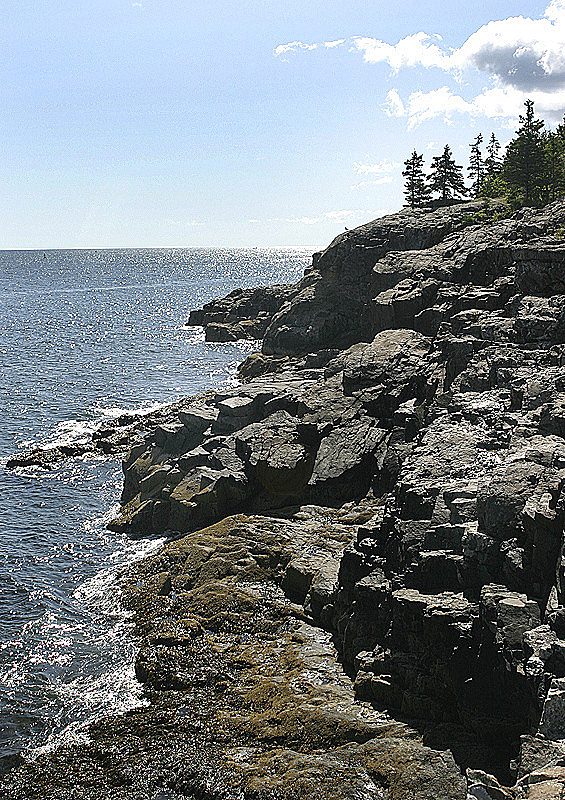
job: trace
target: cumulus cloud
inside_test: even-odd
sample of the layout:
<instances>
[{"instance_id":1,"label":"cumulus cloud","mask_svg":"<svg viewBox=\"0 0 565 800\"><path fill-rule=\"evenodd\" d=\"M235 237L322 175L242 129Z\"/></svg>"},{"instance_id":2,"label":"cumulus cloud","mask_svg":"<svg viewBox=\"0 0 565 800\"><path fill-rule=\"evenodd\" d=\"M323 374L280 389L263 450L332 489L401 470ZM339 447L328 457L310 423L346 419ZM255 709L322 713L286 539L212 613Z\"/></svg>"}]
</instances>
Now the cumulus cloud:
<instances>
[{"instance_id":1,"label":"cumulus cloud","mask_svg":"<svg viewBox=\"0 0 565 800\"><path fill-rule=\"evenodd\" d=\"M455 118L463 114L473 117L481 116L502 121L506 120L511 128L515 125L518 113L523 109L524 94L517 89L506 87L498 87L487 89L468 101L445 85L439 89L426 92L419 91L411 94L403 101L391 103L387 101L384 105L385 112L390 116L406 117L409 129L434 118L441 118L446 124L453 124ZM530 92L529 97L534 101L536 112L543 117L557 121L562 118L565 108L565 88L557 92Z\"/></svg>"},{"instance_id":2,"label":"cumulus cloud","mask_svg":"<svg viewBox=\"0 0 565 800\"><path fill-rule=\"evenodd\" d=\"M477 30L458 48L447 48L438 33L416 32L392 44L372 37L361 36L319 44L306 45L298 41L276 47L276 55L298 50L346 46L354 53L359 53L367 64L387 63L395 74L405 68L423 68L440 70L459 80L465 71L476 70L489 76L494 84L470 101L444 87L428 92L417 92L402 100L396 88L389 91L384 109L390 116L407 117L412 125L440 115L448 122L456 115L464 113L514 119L517 107L521 107L525 93L535 101L537 111L558 117L565 111L565 0L552 0L539 20L521 15L489 22Z\"/></svg>"},{"instance_id":3,"label":"cumulus cloud","mask_svg":"<svg viewBox=\"0 0 565 800\"><path fill-rule=\"evenodd\" d=\"M563 86L565 79L565 3L561 0L553 0L546 9L544 17L536 20L521 16L490 22L473 34L452 56L453 61L462 67L473 66L481 71L497 77L503 85L529 92L533 90L548 91Z\"/></svg>"},{"instance_id":4,"label":"cumulus cloud","mask_svg":"<svg viewBox=\"0 0 565 800\"><path fill-rule=\"evenodd\" d=\"M396 72L403 68L410 67L436 68L456 74L472 67L498 79L502 85L529 92L534 90L549 91L563 86L565 79L565 0L552 0L541 19L520 16L489 22L474 33L457 49L445 48L438 34L431 35L421 32L406 37L393 45L367 37L359 37L353 40L353 48L361 52L366 63L386 63Z\"/></svg>"}]
</instances>

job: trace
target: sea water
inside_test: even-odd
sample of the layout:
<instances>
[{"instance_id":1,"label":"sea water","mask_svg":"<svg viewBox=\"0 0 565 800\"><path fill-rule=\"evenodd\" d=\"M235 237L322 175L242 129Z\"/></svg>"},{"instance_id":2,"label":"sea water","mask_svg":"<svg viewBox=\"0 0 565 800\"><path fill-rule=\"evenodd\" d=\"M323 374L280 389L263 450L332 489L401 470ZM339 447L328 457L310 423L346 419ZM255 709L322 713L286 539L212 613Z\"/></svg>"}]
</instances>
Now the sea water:
<instances>
[{"instance_id":1,"label":"sea water","mask_svg":"<svg viewBox=\"0 0 565 800\"><path fill-rule=\"evenodd\" d=\"M36 752L65 740L85 738L88 722L107 713L124 711L143 702L133 669L136 645L129 618L120 606L117 570L161 545L162 538L133 541L104 527L116 509L123 481L117 458L91 457L65 461L49 472L34 469L10 471L5 468L6 459L20 447L84 438L101 419L119 416L127 410L148 409L203 390L236 382L236 366L258 343L206 344L202 330L185 326L190 310L235 288L297 281L311 260L312 248L252 249L200 249L136 250L0 251L0 756L20 751Z\"/></svg>"}]
</instances>

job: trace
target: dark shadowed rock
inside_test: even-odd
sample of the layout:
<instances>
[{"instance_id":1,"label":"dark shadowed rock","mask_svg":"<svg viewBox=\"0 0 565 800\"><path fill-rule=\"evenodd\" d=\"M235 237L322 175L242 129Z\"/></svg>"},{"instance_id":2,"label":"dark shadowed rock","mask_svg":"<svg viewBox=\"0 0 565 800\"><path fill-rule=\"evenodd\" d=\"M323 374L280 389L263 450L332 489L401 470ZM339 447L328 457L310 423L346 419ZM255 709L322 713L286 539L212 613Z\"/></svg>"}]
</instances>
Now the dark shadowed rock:
<instances>
[{"instance_id":1,"label":"dark shadowed rock","mask_svg":"<svg viewBox=\"0 0 565 800\"><path fill-rule=\"evenodd\" d=\"M187 325L200 326L205 327L207 341L227 342L242 339L261 339L273 316L294 293L295 289L291 285L272 286L247 289L237 289L230 293L227 297L209 302L202 309L191 311Z\"/></svg>"}]
</instances>

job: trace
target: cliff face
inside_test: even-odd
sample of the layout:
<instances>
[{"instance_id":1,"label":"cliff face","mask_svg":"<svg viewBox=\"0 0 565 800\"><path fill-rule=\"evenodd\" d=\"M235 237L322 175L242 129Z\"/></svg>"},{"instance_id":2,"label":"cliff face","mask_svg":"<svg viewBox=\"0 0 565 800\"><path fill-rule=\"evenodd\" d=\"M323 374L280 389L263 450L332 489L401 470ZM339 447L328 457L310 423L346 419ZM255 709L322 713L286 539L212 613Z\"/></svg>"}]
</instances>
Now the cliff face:
<instances>
[{"instance_id":1,"label":"cliff face","mask_svg":"<svg viewBox=\"0 0 565 800\"><path fill-rule=\"evenodd\" d=\"M243 365L244 374L263 374L232 391L185 403L166 424L159 425L126 457L122 513L111 526L135 535L173 531L177 539L129 575L124 585L143 638L136 672L147 687L154 706L135 717L136 731L150 724L156 706L175 716L178 703L200 708L197 736L204 765L193 769L185 796L263 798L465 798L468 786L472 797L557 797L565 782L565 567L563 534L565 499L565 202L527 211L487 224L474 224L483 206L468 203L428 213L407 210L338 236L297 286L230 296L191 316L192 321L232 327L260 317L264 330L263 353ZM354 683L355 697L343 675L323 673L334 656L322 630L333 636ZM172 798L180 796L181 776L163 763ZM221 752L225 755L212 781L209 759ZM185 758L193 757L187 730L181 726ZM167 736L155 722L162 754ZM452 760L470 770L465 783ZM502 790L490 772L515 788ZM292 795L291 772L302 788Z\"/></svg>"}]
</instances>

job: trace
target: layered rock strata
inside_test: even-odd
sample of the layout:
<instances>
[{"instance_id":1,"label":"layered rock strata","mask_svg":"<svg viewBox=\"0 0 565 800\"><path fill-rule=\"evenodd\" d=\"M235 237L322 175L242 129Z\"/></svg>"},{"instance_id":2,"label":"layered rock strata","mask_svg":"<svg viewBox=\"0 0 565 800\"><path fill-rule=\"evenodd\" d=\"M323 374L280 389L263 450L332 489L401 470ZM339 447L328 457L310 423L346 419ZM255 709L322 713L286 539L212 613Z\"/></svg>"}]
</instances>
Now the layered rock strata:
<instances>
[{"instance_id":1,"label":"layered rock strata","mask_svg":"<svg viewBox=\"0 0 565 800\"><path fill-rule=\"evenodd\" d=\"M565 783L565 567L563 538L565 463L565 202L537 211L529 209L490 224L474 224L483 207L469 203L427 213L405 211L338 236L297 286L276 293L282 305L270 312L261 353L243 367L251 380L236 389L187 402L172 421L156 426L126 457L122 512L111 527L136 536L174 531L175 540L126 580L127 600L135 613L143 640L136 669L153 705L134 714L125 739L133 749L141 728L162 708L164 722L186 743L188 728L168 715L190 704L198 732L182 758L194 761L190 748L200 742L203 767L192 767L185 796L262 798L321 797L351 798L450 797L558 797ZM353 695L321 631L332 635L354 684ZM181 780L164 754L163 784L177 798ZM93 728L93 737L106 736L126 719ZM308 658L318 651L326 673L321 678ZM292 774L303 788L293 796L289 782ZM221 754L221 766L209 767L210 753ZM451 758L469 773L463 782ZM216 305L229 314L229 297ZM159 734L159 753L170 753ZM233 320L242 307L236 294Z\"/></svg>"}]
</instances>

